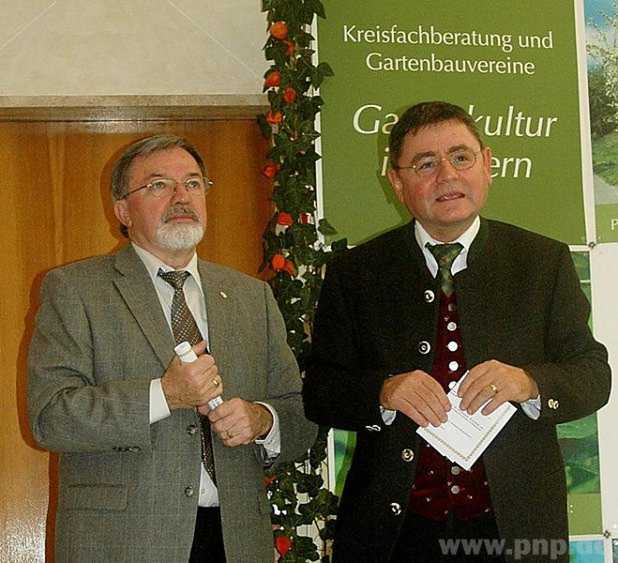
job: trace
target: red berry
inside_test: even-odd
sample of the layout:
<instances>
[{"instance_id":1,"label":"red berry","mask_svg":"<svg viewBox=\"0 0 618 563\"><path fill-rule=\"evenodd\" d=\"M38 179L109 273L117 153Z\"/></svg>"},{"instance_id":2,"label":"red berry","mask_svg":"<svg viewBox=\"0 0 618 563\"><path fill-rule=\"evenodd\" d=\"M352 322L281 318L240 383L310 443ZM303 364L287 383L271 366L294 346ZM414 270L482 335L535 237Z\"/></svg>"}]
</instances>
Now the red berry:
<instances>
[{"instance_id":1,"label":"red berry","mask_svg":"<svg viewBox=\"0 0 618 563\"><path fill-rule=\"evenodd\" d=\"M280 225L285 226L289 226L293 224L293 219L290 213L282 211L278 214L277 219L277 224Z\"/></svg>"},{"instance_id":2,"label":"red berry","mask_svg":"<svg viewBox=\"0 0 618 563\"><path fill-rule=\"evenodd\" d=\"M286 261L285 257L281 254L275 254L271 259L271 266L273 270L277 272L282 270L285 267Z\"/></svg>"},{"instance_id":3,"label":"red berry","mask_svg":"<svg viewBox=\"0 0 618 563\"><path fill-rule=\"evenodd\" d=\"M279 40L283 40L287 38L288 34L288 28L287 24L283 21L277 21L272 24L270 28L270 34L274 37Z\"/></svg>"},{"instance_id":4,"label":"red berry","mask_svg":"<svg viewBox=\"0 0 618 563\"><path fill-rule=\"evenodd\" d=\"M297 94L294 88L290 87L286 87L283 92L283 99L285 103L290 104L294 102L296 100Z\"/></svg>"},{"instance_id":5,"label":"red berry","mask_svg":"<svg viewBox=\"0 0 618 563\"><path fill-rule=\"evenodd\" d=\"M267 88L274 87L279 87L281 80L281 75L279 71L273 70L266 75L265 80L265 85Z\"/></svg>"}]
</instances>

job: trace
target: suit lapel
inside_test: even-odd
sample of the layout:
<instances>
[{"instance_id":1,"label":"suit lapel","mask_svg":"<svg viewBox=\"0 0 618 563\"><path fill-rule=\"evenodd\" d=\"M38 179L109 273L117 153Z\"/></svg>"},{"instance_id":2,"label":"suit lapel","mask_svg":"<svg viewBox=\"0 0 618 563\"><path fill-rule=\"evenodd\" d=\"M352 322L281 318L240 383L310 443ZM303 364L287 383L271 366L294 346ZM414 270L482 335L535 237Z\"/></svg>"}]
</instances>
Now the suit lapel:
<instances>
[{"instance_id":1,"label":"suit lapel","mask_svg":"<svg viewBox=\"0 0 618 563\"><path fill-rule=\"evenodd\" d=\"M198 267L205 296L208 326L208 343L211 354L215 357L217 365L222 373L232 374L233 358L227 356L229 351L235 347L229 345L236 337L230 320L237 317L231 312L236 302L236 297L226 278L217 270L211 267L207 262L199 260Z\"/></svg>"},{"instance_id":2,"label":"suit lapel","mask_svg":"<svg viewBox=\"0 0 618 563\"><path fill-rule=\"evenodd\" d=\"M144 265L133 249L131 245L127 245L116 256L115 265L117 273L114 283L122 297L160 361L163 367L167 366L173 354L174 340L166 320L151 279Z\"/></svg>"}]
</instances>

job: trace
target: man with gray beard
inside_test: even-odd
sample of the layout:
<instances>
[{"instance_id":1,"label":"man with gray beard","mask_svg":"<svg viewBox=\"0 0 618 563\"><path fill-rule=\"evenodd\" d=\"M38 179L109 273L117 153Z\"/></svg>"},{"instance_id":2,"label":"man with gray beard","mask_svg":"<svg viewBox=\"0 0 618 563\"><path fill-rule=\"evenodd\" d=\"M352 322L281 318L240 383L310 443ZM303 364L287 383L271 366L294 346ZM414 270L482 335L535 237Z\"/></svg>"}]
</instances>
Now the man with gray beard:
<instances>
[{"instance_id":1,"label":"man with gray beard","mask_svg":"<svg viewBox=\"0 0 618 563\"><path fill-rule=\"evenodd\" d=\"M287 343L284 324L268 285L238 272L198 259L196 252L207 222L205 196L210 184L201 154L185 140L174 136L154 136L129 145L114 167L111 188L115 214L130 243L114 255L95 257L53 270L45 278L29 359L28 407L33 436L43 448L60 453L56 540L56 562L182 562L272 562L270 510L263 483L263 467L299 457L314 441L316 428L303 417L298 366ZM197 358L176 357L174 346L188 340Z\"/></svg>"}]
</instances>

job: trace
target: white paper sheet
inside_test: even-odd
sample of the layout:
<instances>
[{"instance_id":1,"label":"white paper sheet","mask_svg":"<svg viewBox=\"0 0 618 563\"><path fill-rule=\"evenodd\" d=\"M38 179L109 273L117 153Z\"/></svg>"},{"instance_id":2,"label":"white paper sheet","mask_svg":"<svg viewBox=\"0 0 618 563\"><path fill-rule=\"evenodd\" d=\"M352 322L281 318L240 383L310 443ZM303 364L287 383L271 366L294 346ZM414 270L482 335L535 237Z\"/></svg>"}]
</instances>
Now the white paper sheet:
<instances>
[{"instance_id":1,"label":"white paper sheet","mask_svg":"<svg viewBox=\"0 0 618 563\"><path fill-rule=\"evenodd\" d=\"M515 407L509 402L505 403L488 416L481 414L482 406L473 416L459 408L461 400L457 395L457 391L464 378L463 376L447 395L452 407L448 414L448 421L437 427L429 426L425 428L419 427L416 432L439 452L453 462L469 471L475 462L516 411Z\"/></svg>"}]
</instances>

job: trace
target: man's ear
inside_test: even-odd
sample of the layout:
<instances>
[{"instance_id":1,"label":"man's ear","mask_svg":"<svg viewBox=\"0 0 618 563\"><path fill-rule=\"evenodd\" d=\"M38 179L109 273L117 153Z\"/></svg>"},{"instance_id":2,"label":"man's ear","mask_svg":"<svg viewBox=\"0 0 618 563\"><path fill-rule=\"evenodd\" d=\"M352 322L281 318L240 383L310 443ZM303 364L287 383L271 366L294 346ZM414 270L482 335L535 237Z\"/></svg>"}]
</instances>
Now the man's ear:
<instances>
[{"instance_id":1,"label":"man's ear","mask_svg":"<svg viewBox=\"0 0 618 563\"><path fill-rule=\"evenodd\" d=\"M126 200L122 199L124 200L119 200L114 203L114 213L116 217L120 223L128 228L131 228L132 222L128 208Z\"/></svg>"},{"instance_id":2,"label":"man's ear","mask_svg":"<svg viewBox=\"0 0 618 563\"><path fill-rule=\"evenodd\" d=\"M488 185L491 185L492 181L491 168L492 152L489 147L485 147L481 152L483 159L483 170L485 174L487 179Z\"/></svg>"},{"instance_id":3,"label":"man's ear","mask_svg":"<svg viewBox=\"0 0 618 563\"><path fill-rule=\"evenodd\" d=\"M403 186L397 170L392 168L387 171L387 176L392 188L396 196L401 203L404 203L403 196Z\"/></svg>"}]
</instances>

